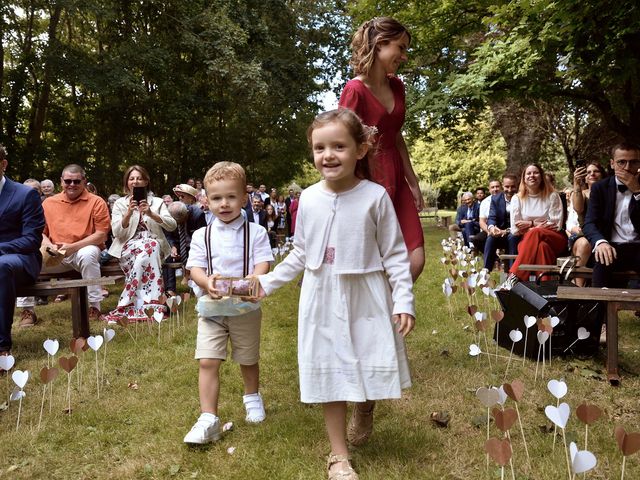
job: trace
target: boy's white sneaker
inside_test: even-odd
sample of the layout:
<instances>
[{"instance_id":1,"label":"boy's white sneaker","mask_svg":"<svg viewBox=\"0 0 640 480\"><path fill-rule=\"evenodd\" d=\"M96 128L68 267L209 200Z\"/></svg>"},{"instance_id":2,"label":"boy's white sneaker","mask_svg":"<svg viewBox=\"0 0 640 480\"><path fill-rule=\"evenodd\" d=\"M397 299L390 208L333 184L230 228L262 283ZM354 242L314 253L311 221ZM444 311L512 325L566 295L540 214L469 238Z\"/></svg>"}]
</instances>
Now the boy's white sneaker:
<instances>
[{"instance_id":1,"label":"boy's white sneaker","mask_svg":"<svg viewBox=\"0 0 640 480\"><path fill-rule=\"evenodd\" d=\"M221 431L219 418L215 415L210 413L203 413L184 438L184 443L191 444L207 444L219 440L221 435Z\"/></svg>"},{"instance_id":2,"label":"boy's white sneaker","mask_svg":"<svg viewBox=\"0 0 640 480\"><path fill-rule=\"evenodd\" d=\"M246 411L246 416L245 420L250 423L259 423L265 420L266 415L263 402L260 393L254 393L254 394L243 395L243 401Z\"/></svg>"}]
</instances>

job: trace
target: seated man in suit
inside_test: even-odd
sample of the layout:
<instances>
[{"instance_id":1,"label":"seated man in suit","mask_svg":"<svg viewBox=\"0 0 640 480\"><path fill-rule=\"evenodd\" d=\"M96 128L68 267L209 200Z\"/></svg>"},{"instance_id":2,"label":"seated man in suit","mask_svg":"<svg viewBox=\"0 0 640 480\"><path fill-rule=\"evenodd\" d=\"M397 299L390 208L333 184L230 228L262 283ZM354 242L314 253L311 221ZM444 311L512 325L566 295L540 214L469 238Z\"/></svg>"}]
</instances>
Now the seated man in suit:
<instances>
[{"instance_id":1,"label":"seated man in suit","mask_svg":"<svg viewBox=\"0 0 640 480\"><path fill-rule=\"evenodd\" d=\"M263 208L263 203L259 195L254 195L252 202L252 208L246 210L246 215L247 221L259 224L260 225L267 229L267 223L266 214Z\"/></svg>"},{"instance_id":2,"label":"seated man in suit","mask_svg":"<svg viewBox=\"0 0 640 480\"><path fill-rule=\"evenodd\" d=\"M503 176L502 185L503 192L492 196L489 213L487 221L488 229L488 235L485 246L484 253L484 267L490 271L493 269L497 256L495 251L499 248L505 249L508 254L517 254L517 246L521 237L510 234L510 206L511 200L517 191L519 179L516 175L507 173ZM509 268L510 268L512 261L509 261Z\"/></svg>"},{"instance_id":3,"label":"seated man in suit","mask_svg":"<svg viewBox=\"0 0 640 480\"><path fill-rule=\"evenodd\" d=\"M592 287L612 287L625 285L614 285L612 275L613 271L628 270L640 271L640 146L624 142L612 147L610 164L615 174L592 185L583 231L593 248L595 262L593 268Z\"/></svg>"},{"instance_id":4,"label":"seated man in suit","mask_svg":"<svg viewBox=\"0 0 640 480\"><path fill-rule=\"evenodd\" d=\"M479 231L470 237L470 241L473 243L475 251L482 253L484 252L485 243L488 235L488 220L490 209L491 201L493 197L502 191L502 185L500 181L495 179L489 181L489 196L485 196L482 200L479 200ZM484 192L483 188L478 188L476 191L476 199L478 199L478 192L482 192L484 196Z\"/></svg>"},{"instance_id":5,"label":"seated man in suit","mask_svg":"<svg viewBox=\"0 0 640 480\"><path fill-rule=\"evenodd\" d=\"M5 176L8 163L5 148L0 144L0 354L8 355L12 347L11 330L16 299L16 288L34 283L40 271L42 259L40 249L45 222L40 197L34 189L11 180Z\"/></svg>"},{"instance_id":6,"label":"seated man in suit","mask_svg":"<svg viewBox=\"0 0 640 480\"><path fill-rule=\"evenodd\" d=\"M471 192L464 192L462 195L462 205L458 208L456 216L456 224L462 232L465 246L469 246L470 237L479 231L479 203L476 202Z\"/></svg>"}]
</instances>

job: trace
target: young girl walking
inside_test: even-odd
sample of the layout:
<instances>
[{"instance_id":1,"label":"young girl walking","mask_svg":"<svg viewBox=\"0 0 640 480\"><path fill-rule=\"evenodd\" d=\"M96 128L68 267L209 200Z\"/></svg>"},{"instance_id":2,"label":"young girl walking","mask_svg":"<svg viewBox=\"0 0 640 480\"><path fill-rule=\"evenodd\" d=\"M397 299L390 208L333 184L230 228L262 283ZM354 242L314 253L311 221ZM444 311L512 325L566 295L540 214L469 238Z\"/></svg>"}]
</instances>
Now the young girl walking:
<instances>
[{"instance_id":1,"label":"young girl walking","mask_svg":"<svg viewBox=\"0 0 640 480\"><path fill-rule=\"evenodd\" d=\"M401 389L409 387L411 383L403 338L414 328L414 301L408 255L392 202L383 187L368 180L373 130L363 125L357 115L346 108L319 114L308 129L307 136L313 152L314 164L325 179L303 191L300 200L293 251L270 274L258 276L264 293L269 294L304 271L299 307L298 353L301 399L303 403L321 403L331 449L327 466L329 479L352 480L359 478L349 461L346 438L346 402L361 402L401 397Z\"/></svg>"}]
</instances>

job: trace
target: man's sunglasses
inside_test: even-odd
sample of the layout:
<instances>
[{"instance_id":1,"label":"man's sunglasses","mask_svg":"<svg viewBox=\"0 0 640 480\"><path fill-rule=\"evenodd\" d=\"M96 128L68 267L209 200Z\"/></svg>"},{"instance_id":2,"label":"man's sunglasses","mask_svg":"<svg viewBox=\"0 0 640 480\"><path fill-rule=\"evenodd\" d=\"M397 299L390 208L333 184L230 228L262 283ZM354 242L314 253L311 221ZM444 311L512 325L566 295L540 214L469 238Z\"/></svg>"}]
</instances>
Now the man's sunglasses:
<instances>
[{"instance_id":1,"label":"man's sunglasses","mask_svg":"<svg viewBox=\"0 0 640 480\"><path fill-rule=\"evenodd\" d=\"M72 185L70 184L79 185L82 183L82 179L63 179L63 182L67 185Z\"/></svg>"}]
</instances>

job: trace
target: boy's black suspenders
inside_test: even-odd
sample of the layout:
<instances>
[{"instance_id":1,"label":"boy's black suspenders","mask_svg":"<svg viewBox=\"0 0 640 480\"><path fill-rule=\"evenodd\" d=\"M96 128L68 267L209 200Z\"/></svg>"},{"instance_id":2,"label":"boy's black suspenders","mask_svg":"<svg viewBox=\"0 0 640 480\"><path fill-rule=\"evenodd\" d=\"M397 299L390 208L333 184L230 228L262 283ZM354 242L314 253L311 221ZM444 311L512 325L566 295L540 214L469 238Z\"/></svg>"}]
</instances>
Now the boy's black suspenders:
<instances>
[{"instance_id":1,"label":"boy's black suspenders","mask_svg":"<svg viewBox=\"0 0 640 480\"><path fill-rule=\"evenodd\" d=\"M243 225L243 278L247 276L249 272L249 261L250 239L250 228L249 223L245 218ZM213 271L212 246L211 243L211 224L208 224L205 230L205 245L207 260L207 276L212 275Z\"/></svg>"}]
</instances>

